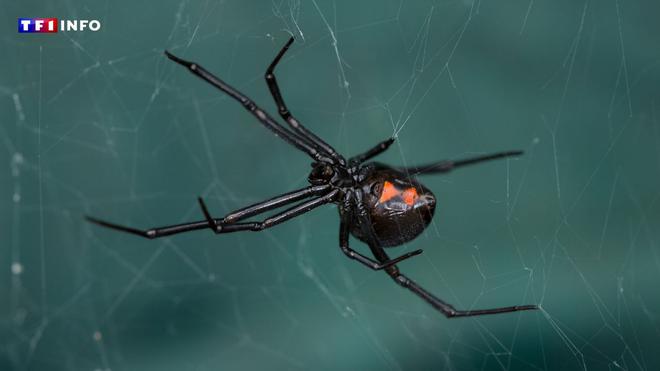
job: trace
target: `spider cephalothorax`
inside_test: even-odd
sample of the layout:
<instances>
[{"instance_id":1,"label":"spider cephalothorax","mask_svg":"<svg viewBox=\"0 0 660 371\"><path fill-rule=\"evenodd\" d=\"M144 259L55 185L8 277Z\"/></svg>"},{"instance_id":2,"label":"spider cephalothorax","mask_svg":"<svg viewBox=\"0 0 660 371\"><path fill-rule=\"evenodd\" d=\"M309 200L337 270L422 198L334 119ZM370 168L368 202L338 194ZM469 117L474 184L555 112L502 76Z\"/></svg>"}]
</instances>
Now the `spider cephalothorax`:
<instances>
[{"instance_id":1,"label":"spider cephalothorax","mask_svg":"<svg viewBox=\"0 0 660 371\"><path fill-rule=\"evenodd\" d=\"M331 165L323 163L315 162L312 165L312 170L308 177L308 181L312 184L342 184L348 180L346 176L340 172L335 171L335 170Z\"/></svg>"},{"instance_id":2,"label":"spider cephalothorax","mask_svg":"<svg viewBox=\"0 0 660 371\"><path fill-rule=\"evenodd\" d=\"M245 231L259 231L287 221L323 205L337 204L340 216L339 246L344 255L374 270L383 270L398 284L414 293L448 317L459 317L538 309L536 305L528 305L476 310L458 310L430 293L400 272L397 265L401 261L420 254L422 250L411 251L391 260L383 248L399 246L419 236L432 220L436 204L435 195L417 180L418 175L448 172L458 167L490 160L520 155L521 151L502 152L456 161L442 161L423 166L397 168L367 161L385 151L393 143L394 139L385 140L369 150L346 161L335 149L304 127L288 110L281 95L274 73L274 69L293 41L292 37L278 54L267 69L265 76L270 91L277 105L280 116L290 127L285 127L260 108L250 99L196 63L181 59L166 51L167 57L186 68L194 74L239 102L267 128L312 159L312 169L308 177L310 185L231 212L220 218L213 218L201 197L198 201L205 220L144 230L123 226L90 217L87 220L102 226L152 239L195 230L209 229L218 234ZM349 247L349 233L366 243L373 257L369 257ZM244 221L248 218L284 207L288 208L261 221Z\"/></svg>"}]
</instances>

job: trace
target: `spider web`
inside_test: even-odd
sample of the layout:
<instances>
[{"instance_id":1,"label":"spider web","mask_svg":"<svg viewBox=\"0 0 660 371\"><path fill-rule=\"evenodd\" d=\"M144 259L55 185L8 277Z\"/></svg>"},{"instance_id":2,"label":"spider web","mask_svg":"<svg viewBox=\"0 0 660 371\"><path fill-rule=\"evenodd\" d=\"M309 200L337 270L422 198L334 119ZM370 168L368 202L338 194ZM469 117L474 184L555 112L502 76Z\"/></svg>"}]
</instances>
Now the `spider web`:
<instances>
[{"instance_id":1,"label":"spider web","mask_svg":"<svg viewBox=\"0 0 660 371\"><path fill-rule=\"evenodd\" d=\"M183 1L162 1L157 8L140 3L66 2L64 6L3 2L5 58L0 61L0 164L0 247L0 370L423 369L473 370L526 369L659 369L660 301L656 284L660 276L660 131L658 117L660 54L656 46L658 5L648 1L517 1L501 3L463 0L433 1L344 1ZM338 248L338 217L334 206L322 208L268 231L217 236L204 231L151 241L94 227L82 221L84 213L140 228L202 219L194 197L204 196L214 216L305 185L309 160L264 129L236 103L189 75L161 55L164 48L199 62L275 114L263 77L264 69L291 34L297 38L277 72L287 104L302 122L349 157L393 135L398 141L379 161L403 166L512 149L526 150L522 158L487 163L422 180L439 198L435 221L419 239L390 252L394 256L422 247L424 254L400 264L400 269L436 295L462 309L539 303L540 311L449 320L383 275L346 259ZM17 17L101 19L100 32L70 32L44 36L14 33ZM352 238L352 247L366 252L365 246Z\"/></svg>"}]
</instances>

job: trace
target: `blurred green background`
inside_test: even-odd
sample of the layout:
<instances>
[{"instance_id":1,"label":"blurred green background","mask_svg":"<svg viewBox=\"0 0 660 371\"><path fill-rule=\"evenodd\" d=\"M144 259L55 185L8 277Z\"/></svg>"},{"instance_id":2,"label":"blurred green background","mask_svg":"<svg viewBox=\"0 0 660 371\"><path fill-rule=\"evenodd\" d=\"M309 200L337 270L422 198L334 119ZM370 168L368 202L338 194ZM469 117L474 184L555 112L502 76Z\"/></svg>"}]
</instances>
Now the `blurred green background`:
<instances>
[{"instance_id":1,"label":"blurred green background","mask_svg":"<svg viewBox=\"0 0 660 371\"><path fill-rule=\"evenodd\" d=\"M0 75L0 370L547 370L660 369L660 297L657 284L660 279L660 92L659 3L652 1L344 1L22 1L3 0ZM346 259L338 248L338 216L333 205L264 232L214 236L208 230L152 241L95 227L82 220L84 213L140 228L202 219L195 197L204 195L215 216L306 184L309 160L263 128L237 104L162 56L164 48L199 62L276 114L262 75L266 67L291 33L297 40L277 71L286 102L300 120L346 155L355 154L396 133L398 142L380 160L401 166L511 149L525 149L525 157L466 168L449 175L423 178L439 199L436 218L425 234L391 254L422 248L425 253L400 265L401 269L431 291L462 309L540 303L542 311L448 320L385 276ZM61 32L53 35L17 34L17 17L48 17L101 20L99 32ZM364 245L352 239L353 246L366 252Z\"/></svg>"}]
</instances>

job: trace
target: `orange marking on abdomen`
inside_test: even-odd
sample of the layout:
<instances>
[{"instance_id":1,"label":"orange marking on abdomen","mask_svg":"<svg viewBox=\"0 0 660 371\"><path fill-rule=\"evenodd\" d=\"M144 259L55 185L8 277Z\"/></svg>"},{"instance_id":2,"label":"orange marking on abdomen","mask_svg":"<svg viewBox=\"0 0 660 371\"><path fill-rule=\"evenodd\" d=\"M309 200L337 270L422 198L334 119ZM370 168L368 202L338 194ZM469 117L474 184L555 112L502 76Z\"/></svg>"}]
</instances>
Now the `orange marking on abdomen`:
<instances>
[{"instance_id":1,"label":"orange marking on abdomen","mask_svg":"<svg viewBox=\"0 0 660 371\"><path fill-rule=\"evenodd\" d=\"M388 181L383 182L383 188L378 203L385 203L393 198L397 197L401 197L404 203L409 206L413 206L417 200L419 196L415 187L411 187L404 190L403 191L399 189L392 183Z\"/></svg>"},{"instance_id":2,"label":"orange marking on abdomen","mask_svg":"<svg viewBox=\"0 0 660 371\"><path fill-rule=\"evenodd\" d=\"M379 203L384 203L397 196L401 193L400 192L391 182L387 181L385 181L383 185L383 189L381 195L379 199Z\"/></svg>"},{"instance_id":3,"label":"orange marking on abdomen","mask_svg":"<svg viewBox=\"0 0 660 371\"><path fill-rule=\"evenodd\" d=\"M413 187L406 189L403 193L402 197L404 202L409 206L413 206L418 197L418 195L417 190Z\"/></svg>"}]
</instances>

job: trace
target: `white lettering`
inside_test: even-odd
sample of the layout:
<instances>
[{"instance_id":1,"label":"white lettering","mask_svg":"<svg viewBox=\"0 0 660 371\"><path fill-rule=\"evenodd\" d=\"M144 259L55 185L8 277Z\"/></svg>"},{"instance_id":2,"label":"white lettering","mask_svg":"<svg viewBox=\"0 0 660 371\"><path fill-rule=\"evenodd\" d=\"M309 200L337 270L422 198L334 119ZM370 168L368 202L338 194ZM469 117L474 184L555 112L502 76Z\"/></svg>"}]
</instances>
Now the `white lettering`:
<instances>
[{"instance_id":1,"label":"white lettering","mask_svg":"<svg viewBox=\"0 0 660 371\"><path fill-rule=\"evenodd\" d=\"M101 27L101 25L99 21L97 20L93 20L89 22L89 27L91 31L98 31Z\"/></svg>"},{"instance_id":2,"label":"white lettering","mask_svg":"<svg viewBox=\"0 0 660 371\"><path fill-rule=\"evenodd\" d=\"M100 20L81 20L77 19L71 20L65 20L63 18L60 22L60 31L84 31L89 30L94 32L100 30L102 26ZM48 28L50 31L54 31L57 29L57 25L52 21L48 23ZM22 21L23 29L27 30L27 28L29 25L29 21Z\"/></svg>"}]
</instances>

